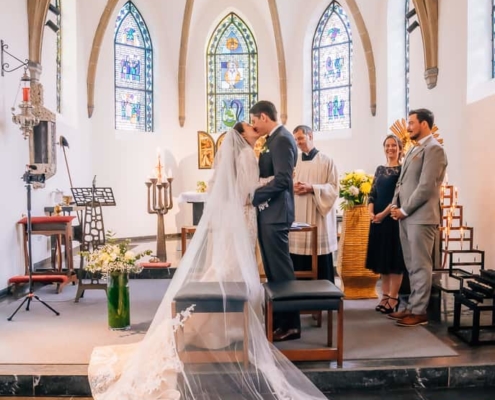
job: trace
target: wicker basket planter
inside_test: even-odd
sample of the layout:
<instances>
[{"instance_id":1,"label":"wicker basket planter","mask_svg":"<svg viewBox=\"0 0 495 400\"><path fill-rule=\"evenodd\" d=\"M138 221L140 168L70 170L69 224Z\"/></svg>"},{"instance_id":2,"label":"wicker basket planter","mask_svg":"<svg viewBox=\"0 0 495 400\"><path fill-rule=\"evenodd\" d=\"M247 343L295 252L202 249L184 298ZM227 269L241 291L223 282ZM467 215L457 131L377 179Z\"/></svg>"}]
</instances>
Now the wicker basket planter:
<instances>
[{"instance_id":1,"label":"wicker basket planter","mask_svg":"<svg viewBox=\"0 0 495 400\"><path fill-rule=\"evenodd\" d=\"M371 271L365 268L370 222L369 214L366 205L360 205L344 211L341 234L339 242L338 258L337 263L337 270L342 280L342 287L346 299L353 299L376 298L377 294L375 288L379 275L375 274Z\"/></svg>"}]
</instances>

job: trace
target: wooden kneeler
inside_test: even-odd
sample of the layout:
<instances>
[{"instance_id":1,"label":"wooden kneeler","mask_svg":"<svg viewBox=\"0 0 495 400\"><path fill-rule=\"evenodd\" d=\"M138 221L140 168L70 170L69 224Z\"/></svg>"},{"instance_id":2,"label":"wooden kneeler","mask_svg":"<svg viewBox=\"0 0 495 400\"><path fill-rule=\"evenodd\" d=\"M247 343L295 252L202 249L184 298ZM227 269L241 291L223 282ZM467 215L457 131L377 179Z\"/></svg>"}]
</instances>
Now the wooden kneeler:
<instances>
[{"instance_id":1,"label":"wooden kneeler","mask_svg":"<svg viewBox=\"0 0 495 400\"><path fill-rule=\"evenodd\" d=\"M243 315L243 344L242 349L227 347L223 349L215 350L210 349L204 350L192 346L188 347L184 340L184 327L179 327L175 333L175 338L178 355L182 362L187 363L231 363L242 362L246 369L249 364L248 348L249 344L249 315L247 291L244 283L231 282L223 283L222 288L218 282L190 282L178 291L171 305L172 317L194 305L193 314L209 313L237 313L241 312ZM188 321L184 322L187 326Z\"/></svg>"},{"instance_id":2,"label":"wooden kneeler","mask_svg":"<svg viewBox=\"0 0 495 400\"><path fill-rule=\"evenodd\" d=\"M327 337L327 347L297 349L279 349L290 361L319 361L336 360L338 366L342 368L343 360L343 292L328 280L310 280L306 281L294 280L293 281L264 283L266 295L265 314L266 335L269 341L273 343L273 312L304 311L308 310L317 311L328 311ZM333 347L333 311L337 311L337 344ZM293 341L295 346L297 341Z\"/></svg>"}]
</instances>

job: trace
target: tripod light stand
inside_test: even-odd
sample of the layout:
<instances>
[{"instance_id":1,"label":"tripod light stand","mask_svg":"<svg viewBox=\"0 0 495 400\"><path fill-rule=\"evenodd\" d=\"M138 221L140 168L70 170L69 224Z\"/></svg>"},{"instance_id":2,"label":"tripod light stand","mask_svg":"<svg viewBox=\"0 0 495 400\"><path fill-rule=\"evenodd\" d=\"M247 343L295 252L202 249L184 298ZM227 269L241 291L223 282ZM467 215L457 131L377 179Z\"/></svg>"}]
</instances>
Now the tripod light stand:
<instances>
[{"instance_id":1,"label":"tripod light stand","mask_svg":"<svg viewBox=\"0 0 495 400\"><path fill-rule=\"evenodd\" d=\"M36 166L29 166L22 178L26 184L27 194L27 227L26 225L28 241L28 253L29 291L24 299L14 312L8 319L10 322L24 304L26 303L26 311L28 311L32 300L35 299L57 315L57 316L61 314L34 294L33 288L32 271L32 236L31 213L31 196L32 182L35 181L42 183L44 182L45 178L44 174L31 175L30 169L36 169Z\"/></svg>"}]
</instances>

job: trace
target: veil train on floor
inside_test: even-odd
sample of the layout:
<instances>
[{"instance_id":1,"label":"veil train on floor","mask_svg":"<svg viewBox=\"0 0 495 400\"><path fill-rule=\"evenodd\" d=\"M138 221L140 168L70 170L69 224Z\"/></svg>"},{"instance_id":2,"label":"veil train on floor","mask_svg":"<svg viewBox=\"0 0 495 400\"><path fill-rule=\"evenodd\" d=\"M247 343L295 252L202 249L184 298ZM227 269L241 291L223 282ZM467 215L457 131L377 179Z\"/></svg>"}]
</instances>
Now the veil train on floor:
<instances>
[{"instance_id":1,"label":"veil train on floor","mask_svg":"<svg viewBox=\"0 0 495 400\"><path fill-rule=\"evenodd\" d=\"M246 204L246 196L255 189L257 182L248 181L244 173L247 166L242 164L241 152L251 149L246 141L235 131L231 129L226 135L215 161L214 183L210 190L202 218L168 288L149 329L142 341L134 345L98 347L93 351L89 368L90 383L95 400L137 400L193 399L208 400L231 399L240 400L265 399L322 400L326 398L307 377L267 341L263 326L262 309L263 290L260 281L250 229L247 224L243 208ZM172 316L172 303L177 294L191 283L217 283L223 297L223 311L212 314L195 314L194 308ZM248 332L247 346L249 361L247 366L234 356L226 362L224 358L216 360L218 349L227 346L233 349L243 348L243 314L229 312L229 291L233 283L243 287L247 296ZM220 361L203 364L182 362L178 355L184 346L194 346L208 353L209 360ZM185 332L184 343L176 343L174 331L183 328Z\"/></svg>"}]
</instances>

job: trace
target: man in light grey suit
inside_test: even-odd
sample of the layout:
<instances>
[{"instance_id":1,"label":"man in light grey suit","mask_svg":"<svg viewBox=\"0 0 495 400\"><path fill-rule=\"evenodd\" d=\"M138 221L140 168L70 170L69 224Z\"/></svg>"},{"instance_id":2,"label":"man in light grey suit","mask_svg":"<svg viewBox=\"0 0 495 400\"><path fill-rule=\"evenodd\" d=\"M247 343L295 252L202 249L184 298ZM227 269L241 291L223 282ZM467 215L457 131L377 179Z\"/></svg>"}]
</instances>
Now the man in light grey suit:
<instances>
[{"instance_id":1,"label":"man in light grey suit","mask_svg":"<svg viewBox=\"0 0 495 400\"><path fill-rule=\"evenodd\" d=\"M440 190L444 177L447 164L447 159L444 149L431 133L434 120L433 113L425 108L410 111L408 121L408 130L411 139L419 143L405 155L392 203L391 217L400 221L400 236L405 264L409 274L411 292L406 309L388 315L389 318L396 320L396 325L408 327L428 324L428 320L426 312L430 295L432 279L434 239L441 220Z\"/></svg>"}]
</instances>

